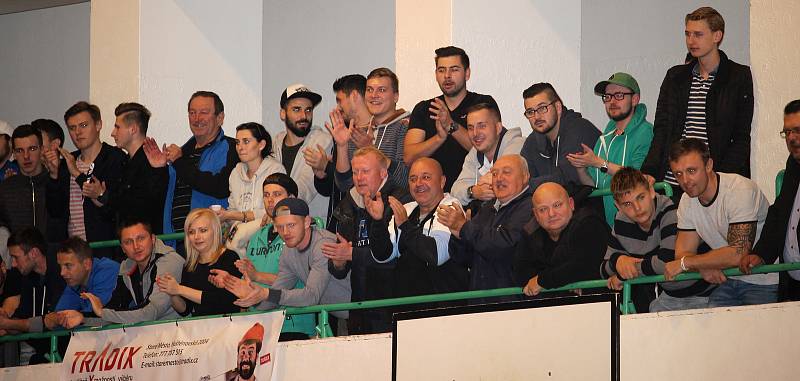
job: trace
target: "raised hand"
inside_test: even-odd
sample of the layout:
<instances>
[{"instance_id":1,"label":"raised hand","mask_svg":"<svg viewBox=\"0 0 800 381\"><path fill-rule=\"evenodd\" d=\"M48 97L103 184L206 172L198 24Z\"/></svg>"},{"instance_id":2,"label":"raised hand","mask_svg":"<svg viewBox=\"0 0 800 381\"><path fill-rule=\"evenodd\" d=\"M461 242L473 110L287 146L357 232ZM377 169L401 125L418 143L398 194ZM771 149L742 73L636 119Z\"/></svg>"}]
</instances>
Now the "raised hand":
<instances>
[{"instance_id":1,"label":"raised hand","mask_svg":"<svg viewBox=\"0 0 800 381\"><path fill-rule=\"evenodd\" d=\"M347 146L348 141L350 140L350 132L353 127L354 129L354 120L350 121L350 129L347 128L342 113L337 109L330 112L330 122L325 122L325 127L332 136L335 143L339 146Z\"/></svg>"},{"instance_id":2,"label":"raised hand","mask_svg":"<svg viewBox=\"0 0 800 381\"><path fill-rule=\"evenodd\" d=\"M447 138L449 129L453 122L450 113L449 109L444 101L439 98L434 98L429 108L430 116L435 122L437 135L441 138Z\"/></svg>"},{"instance_id":3,"label":"raised hand","mask_svg":"<svg viewBox=\"0 0 800 381\"><path fill-rule=\"evenodd\" d=\"M384 203L381 196L381 192L379 191L372 197L364 196L364 200L365 208L373 220L381 220L383 217L383 213L385 208Z\"/></svg>"},{"instance_id":4,"label":"raised hand","mask_svg":"<svg viewBox=\"0 0 800 381\"><path fill-rule=\"evenodd\" d=\"M59 147L58 150L63 158L64 158L70 175L74 177L78 177L81 173L77 168L76 159L73 155L62 147Z\"/></svg>"},{"instance_id":5,"label":"raised hand","mask_svg":"<svg viewBox=\"0 0 800 381\"><path fill-rule=\"evenodd\" d=\"M323 148L317 143L316 147L308 147L303 150L303 154L305 162L315 171L319 171L324 172L328 162L330 161L330 159Z\"/></svg>"},{"instance_id":6,"label":"raised hand","mask_svg":"<svg viewBox=\"0 0 800 381\"><path fill-rule=\"evenodd\" d=\"M58 173L60 161L59 152L58 150L48 148L48 149L43 150L44 158L43 163L45 167L48 171L51 178L56 180L58 177Z\"/></svg>"},{"instance_id":7,"label":"raised hand","mask_svg":"<svg viewBox=\"0 0 800 381\"><path fill-rule=\"evenodd\" d=\"M602 166L603 160L599 158L596 154L594 154L593 150L585 144L581 144L583 152L577 153L573 153L567 154L567 158L572 165L577 168L598 167Z\"/></svg>"},{"instance_id":8,"label":"raised hand","mask_svg":"<svg viewBox=\"0 0 800 381\"><path fill-rule=\"evenodd\" d=\"M155 140L151 137L147 137L144 142L142 148L151 166L155 168L159 168L163 167L167 165L167 157L165 153L159 147Z\"/></svg>"},{"instance_id":9,"label":"raised hand","mask_svg":"<svg viewBox=\"0 0 800 381\"><path fill-rule=\"evenodd\" d=\"M389 205L393 212L395 224L399 226L406 222L408 219L408 215L406 210L403 204L393 196L389 196L388 199Z\"/></svg>"}]
</instances>

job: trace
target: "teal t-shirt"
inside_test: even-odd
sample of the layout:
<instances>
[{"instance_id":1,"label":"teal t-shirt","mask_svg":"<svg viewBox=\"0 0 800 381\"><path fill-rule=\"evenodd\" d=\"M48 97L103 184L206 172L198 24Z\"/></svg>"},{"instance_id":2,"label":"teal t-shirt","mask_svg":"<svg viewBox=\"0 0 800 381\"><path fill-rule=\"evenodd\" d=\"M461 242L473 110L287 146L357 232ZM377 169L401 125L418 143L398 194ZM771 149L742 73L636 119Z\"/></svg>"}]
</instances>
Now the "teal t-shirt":
<instances>
[{"instance_id":1,"label":"teal t-shirt","mask_svg":"<svg viewBox=\"0 0 800 381\"><path fill-rule=\"evenodd\" d=\"M247 257L253 264L257 271L266 273L277 274L279 270L279 260L285 243L279 235L273 231L273 224L268 224L255 233L251 238L248 244L247 253ZM312 336L316 334L316 318L315 314L303 314L301 315L287 315L282 328L282 332L302 333ZM315 217L314 220L315 225L324 228L324 222L320 217ZM295 289L300 289L304 288L304 283L298 280L295 285ZM261 284L263 287L270 288L270 286L265 284Z\"/></svg>"}]
</instances>

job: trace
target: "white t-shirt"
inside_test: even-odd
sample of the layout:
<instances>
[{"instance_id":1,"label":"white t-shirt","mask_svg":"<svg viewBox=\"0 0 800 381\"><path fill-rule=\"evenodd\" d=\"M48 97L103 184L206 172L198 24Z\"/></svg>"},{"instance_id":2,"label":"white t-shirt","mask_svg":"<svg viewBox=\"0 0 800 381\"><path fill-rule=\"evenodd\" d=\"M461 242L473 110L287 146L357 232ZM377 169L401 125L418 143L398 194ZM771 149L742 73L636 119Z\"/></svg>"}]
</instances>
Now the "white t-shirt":
<instances>
[{"instance_id":1,"label":"white t-shirt","mask_svg":"<svg viewBox=\"0 0 800 381\"><path fill-rule=\"evenodd\" d=\"M728 245L727 237L729 224L752 222L757 222L756 237L760 237L762 228L768 211L769 202L753 181L737 174L718 173L719 181L717 194L710 205L705 206L700 203L698 198L691 198L685 192L680 201L677 214L678 218L678 229L685 230L695 230L703 241L713 249L717 249ZM778 273L770 273L734 277L748 283L764 285L778 284Z\"/></svg>"}]
</instances>

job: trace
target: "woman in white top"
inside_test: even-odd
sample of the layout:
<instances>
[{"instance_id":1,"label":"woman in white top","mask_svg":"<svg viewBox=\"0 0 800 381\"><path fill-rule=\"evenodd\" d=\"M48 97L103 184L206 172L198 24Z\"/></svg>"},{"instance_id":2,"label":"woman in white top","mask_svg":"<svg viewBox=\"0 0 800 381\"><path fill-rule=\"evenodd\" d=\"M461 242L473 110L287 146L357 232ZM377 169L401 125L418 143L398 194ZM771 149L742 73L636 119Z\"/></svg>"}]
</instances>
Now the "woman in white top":
<instances>
[{"instance_id":1,"label":"woman in white top","mask_svg":"<svg viewBox=\"0 0 800 381\"><path fill-rule=\"evenodd\" d=\"M272 157L272 142L269 134L262 125L254 122L240 124L236 129L236 148L240 161L231 173L229 179L230 195L228 199L229 206L227 210L221 210L216 213L222 222L246 222L261 219L266 212L261 195L262 184L266 177L274 173L286 173L282 164Z\"/></svg>"}]
</instances>

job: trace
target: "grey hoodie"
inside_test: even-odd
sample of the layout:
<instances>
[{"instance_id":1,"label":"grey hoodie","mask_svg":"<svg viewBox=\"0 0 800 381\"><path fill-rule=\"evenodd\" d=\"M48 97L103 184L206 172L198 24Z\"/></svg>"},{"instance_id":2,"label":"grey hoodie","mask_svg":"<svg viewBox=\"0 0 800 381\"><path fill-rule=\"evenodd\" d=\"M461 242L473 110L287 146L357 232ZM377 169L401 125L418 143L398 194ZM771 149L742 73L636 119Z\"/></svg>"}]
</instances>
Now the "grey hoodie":
<instances>
[{"instance_id":1,"label":"grey hoodie","mask_svg":"<svg viewBox=\"0 0 800 381\"><path fill-rule=\"evenodd\" d=\"M456 198L464 205L468 204L472 200L468 195L468 188L477 184L477 180L481 177L478 171L481 165L478 159L478 152L474 146L468 153L464 161L461 173L451 188L451 195ZM525 140L522 136L521 129L517 128L507 129L500 140L499 147L496 153L495 161L500 157L511 154L519 154Z\"/></svg>"},{"instance_id":2,"label":"grey hoodie","mask_svg":"<svg viewBox=\"0 0 800 381\"><path fill-rule=\"evenodd\" d=\"M142 294L150 300L146 305L138 309L127 311L120 311L104 308L102 322L107 323L123 323L128 324L156 320L175 319L180 317L171 306L170 296L160 291L157 285L151 284L152 271L156 270L156 276L162 276L170 273L180 284L182 271L185 261L173 248L164 244L160 239L156 239L153 250L153 257L142 275ZM134 303L138 305L142 302L136 300L130 274L138 270L136 262L130 259L125 259L120 266L119 276L123 278L123 282L134 299ZM147 296L152 285L152 292Z\"/></svg>"}]
</instances>

